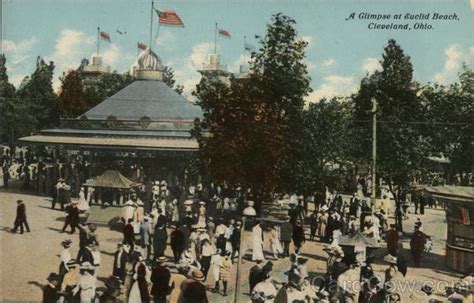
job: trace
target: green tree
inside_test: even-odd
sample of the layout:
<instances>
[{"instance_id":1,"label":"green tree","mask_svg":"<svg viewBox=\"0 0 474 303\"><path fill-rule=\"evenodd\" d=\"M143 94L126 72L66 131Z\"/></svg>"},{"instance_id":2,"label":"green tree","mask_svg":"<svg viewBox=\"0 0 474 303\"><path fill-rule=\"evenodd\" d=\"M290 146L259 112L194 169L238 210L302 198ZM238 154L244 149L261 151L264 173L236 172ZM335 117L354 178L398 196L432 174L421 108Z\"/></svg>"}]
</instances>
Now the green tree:
<instances>
[{"instance_id":1,"label":"green tree","mask_svg":"<svg viewBox=\"0 0 474 303\"><path fill-rule=\"evenodd\" d=\"M378 118L377 131L377 174L387 182L392 192L407 186L415 174L425 166L427 144L421 133L422 125L417 123L424 120L421 101L416 96L417 91L413 78L413 69L409 58L395 40L389 40L387 45L384 49L383 58L381 62L382 71L378 71L363 80L359 92L354 96L355 112L354 126L358 129L355 148L360 151L357 154L361 163L370 164L371 149L372 115L371 111L372 105L372 98L376 99L378 106L377 114ZM397 196L395 195L398 228L402 230L400 210L401 206Z\"/></svg>"},{"instance_id":2,"label":"green tree","mask_svg":"<svg viewBox=\"0 0 474 303\"><path fill-rule=\"evenodd\" d=\"M12 145L14 141L17 136L16 132L17 132L18 117L17 102L18 101L15 96L16 91L14 86L8 81L7 69L5 65L6 63L6 58L3 53L0 56L0 115L1 119L0 136L0 142L6 143Z\"/></svg>"},{"instance_id":3,"label":"green tree","mask_svg":"<svg viewBox=\"0 0 474 303\"><path fill-rule=\"evenodd\" d=\"M341 173L345 173L347 168L353 165L350 154L351 134L352 103L344 98L333 98L329 100L324 99L319 102L310 104L307 110L303 111L303 116L304 134L303 143L300 147L304 155L297 181L299 191L307 194L312 192L316 189L322 190L325 185L336 188L340 188L339 180L341 176Z\"/></svg>"},{"instance_id":4,"label":"green tree","mask_svg":"<svg viewBox=\"0 0 474 303\"><path fill-rule=\"evenodd\" d=\"M271 193L285 188L294 176L292 166L288 161L299 159L298 146L302 136L302 112L304 104L303 98L310 92L309 79L303 59L306 43L298 38L294 28L295 20L277 13L272 19L272 23L267 26L267 33L265 37L260 38L261 49L252 55L251 73L248 79L230 79L230 85L203 77L197 88L195 93L204 112L204 119L196 124L194 135L200 143L201 161L210 179L232 185L240 184L252 187L257 203L266 200ZM204 129L208 135L201 134Z\"/></svg>"},{"instance_id":5,"label":"green tree","mask_svg":"<svg viewBox=\"0 0 474 303\"><path fill-rule=\"evenodd\" d=\"M83 113L87 110L87 106L83 90L82 79L79 73L74 70L70 70L68 74L62 77L61 80L62 84L58 99L59 106L61 117L68 118L74 118Z\"/></svg>"},{"instance_id":6,"label":"green tree","mask_svg":"<svg viewBox=\"0 0 474 303\"><path fill-rule=\"evenodd\" d=\"M169 87L174 89L177 93L182 94L184 90L184 87L181 85L175 85L176 80L175 79L174 70L171 68L167 66L164 71L163 74L163 82L165 82Z\"/></svg>"},{"instance_id":7,"label":"green tree","mask_svg":"<svg viewBox=\"0 0 474 303\"><path fill-rule=\"evenodd\" d=\"M127 86L133 82L133 77L128 74L120 74L115 71L112 73L102 73L93 81L84 86L84 96L87 105L86 110L90 109Z\"/></svg>"},{"instance_id":8,"label":"green tree","mask_svg":"<svg viewBox=\"0 0 474 303\"><path fill-rule=\"evenodd\" d=\"M59 122L59 113L57 101L57 97L52 88L52 83L54 68L54 63L52 62L46 64L44 60L39 57L37 57L36 69L30 77L25 79L17 92L17 96L23 109L21 117L21 122L25 127L24 132L25 134L56 126Z\"/></svg>"},{"instance_id":9,"label":"green tree","mask_svg":"<svg viewBox=\"0 0 474 303\"><path fill-rule=\"evenodd\" d=\"M474 164L474 105L472 100L474 99L474 72L465 65L459 76L459 82L448 86L437 85L424 87L420 96L424 102L428 120L427 131L426 136L430 139L432 155L443 156L450 160L453 173L458 174L462 185L468 185L468 173L472 171ZM448 182L452 182L452 176L448 174Z\"/></svg>"}]
</instances>

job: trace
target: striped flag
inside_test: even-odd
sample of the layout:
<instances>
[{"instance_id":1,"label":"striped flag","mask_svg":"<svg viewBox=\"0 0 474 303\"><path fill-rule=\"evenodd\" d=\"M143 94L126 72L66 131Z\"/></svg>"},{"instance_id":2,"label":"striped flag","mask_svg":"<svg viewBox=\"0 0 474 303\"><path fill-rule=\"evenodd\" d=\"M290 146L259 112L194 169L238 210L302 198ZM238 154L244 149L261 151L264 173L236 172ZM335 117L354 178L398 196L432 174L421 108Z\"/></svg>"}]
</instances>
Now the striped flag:
<instances>
[{"instance_id":1,"label":"striped flag","mask_svg":"<svg viewBox=\"0 0 474 303\"><path fill-rule=\"evenodd\" d=\"M137 42L137 48L144 50L147 48L147 45L143 43L139 42Z\"/></svg>"},{"instance_id":2,"label":"striped flag","mask_svg":"<svg viewBox=\"0 0 474 303\"><path fill-rule=\"evenodd\" d=\"M106 32L100 31L100 37L101 39L106 41L110 43L111 42L110 37L110 35Z\"/></svg>"},{"instance_id":3,"label":"striped flag","mask_svg":"<svg viewBox=\"0 0 474 303\"><path fill-rule=\"evenodd\" d=\"M165 26L179 26L184 27L184 25L182 21L178 15L173 11L168 10L164 10L160 11L161 10L155 10L157 14L159 24Z\"/></svg>"},{"instance_id":4,"label":"striped flag","mask_svg":"<svg viewBox=\"0 0 474 303\"><path fill-rule=\"evenodd\" d=\"M229 38L231 38L231 34L227 31L223 29L220 29L219 27L218 31L219 35L223 37L231 39Z\"/></svg>"}]
</instances>

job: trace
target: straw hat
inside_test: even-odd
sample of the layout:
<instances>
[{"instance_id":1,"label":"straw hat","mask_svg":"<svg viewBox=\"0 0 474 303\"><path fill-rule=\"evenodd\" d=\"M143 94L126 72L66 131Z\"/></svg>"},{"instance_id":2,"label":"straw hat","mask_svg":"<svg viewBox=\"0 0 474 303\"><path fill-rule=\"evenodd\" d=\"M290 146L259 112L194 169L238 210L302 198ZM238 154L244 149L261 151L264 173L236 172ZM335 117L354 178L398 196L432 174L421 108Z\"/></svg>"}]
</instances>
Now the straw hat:
<instances>
[{"instance_id":1,"label":"straw hat","mask_svg":"<svg viewBox=\"0 0 474 303\"><path fill-rule=\"evenodd\" d=\"M248 200L247 203L248 206L253 207L255 203L255 202L251 200Z\"/></svg>"},{"instance_id":2,"label":"straw hat","mask_svg":"<svg viewBox=\"0 0 474 303\"><path fill-rule=\"evenodd\" d=\"M167 261L167 258L164 256L160 256L155 259L157 261L155 262L162 263L163 263Z\"/></svg>"},{"instance_id":3,"label":"straw hat","mask_svg":"<svg viewBox=\"0 0 474 303\"><path fill-rule=\"evenodd\" d=\"M203 273L201 272L203 271L197 270L193 270L191 274L192 278L194 278L196 280L200 281L204 281L205 279L205 277Z\"/></svg>"},{"instance_id":4,"label":"straw hat","mask_svg":"<svg viewBox=\"0 0 474 303\"><path fill-rule=\"evenodd\" d=\"M394 256L390 254L389 254L385 256L383 260L390 264L397 264L397 257Z\"/></svg>"},{"instance_id":5,"label":"straw hat","mask_svg":"<svg viewBox=\"0 0 474 303\"><path fill-rule=\"evenodd\" d=\"M80 267L80 269L87 270L93 270L96 268L89 262L83 262Z\"/></svg>"}]
</instances>

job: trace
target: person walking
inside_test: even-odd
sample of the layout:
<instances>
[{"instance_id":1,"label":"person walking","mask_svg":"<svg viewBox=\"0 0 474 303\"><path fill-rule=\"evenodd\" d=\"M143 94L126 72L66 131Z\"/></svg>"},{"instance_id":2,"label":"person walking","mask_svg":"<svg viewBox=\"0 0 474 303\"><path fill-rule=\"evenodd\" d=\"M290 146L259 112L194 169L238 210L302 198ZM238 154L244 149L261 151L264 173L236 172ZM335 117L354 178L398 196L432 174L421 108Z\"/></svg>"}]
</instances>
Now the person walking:
<instances>
[{"instance_id":1,"label":"person walking","mask_svg":"<svg viewBox=\"0 0 474 303\"><path fill-rule=\"evenodd\" d=\"M151 229L151 225L149 221L150 218L148 216L144 216L144 218L140 225L141 246L143 251L141 253L145 255L145 259L147 260L151 258L151 240L152 234Z\"/></svg>"},{"instance_id":2,"label":"person walking","mask_svg":"<svg viewBox=\"0 0 474 303\"><path fill-rule=\"evenodd\" d=\"M59 288L62 284L63 279L65 274L69 271L68 265L69 261L71 261L72 258L69 249L72 243L73 242L69 239L62 241L61 244L62 245L64 249L62 251L60 255L61 261L59 268L58 283Z\"/></svg>"},{"instance_id":3,"label":"person walking","mask_svg":"<svg viewBox=\"0 0 474 303\"><path fill-rule=\"evenodd\" d=\"M263 249L263 232L259 222L257 222L255 226L252 229L252 261L262 261L265 259Z\"/></svg>"},{"instance_id":4,"label":"person walking","mask_svg":"<svg viewBox=\"0 0 474 303\"><path fill-rule=\"evenodd\" d=\"M14 226L12 230L12 233L16 233L16 232L19 226L21 234L23 235L24 231L23 224L25 227L27 232L31 232L30 231L29 225L27 221L26 211L26 207L23 201L24 200L17 200L17 207L16 218L14 222Z\"/></svg>"},{"instance_id":5,"label":"person walking","mask_svg":"<svg viewBox=\"0 0 474 303\"><path fill-rule=\"evenodd\" d=\"M410 246L413 259L415 267L420 267L421 259L427 237L420 229L421 225L416 225L415 227L415 231L412 236L410 242Z\"/></svg>"},{"instance_id":6,"label":"person walking","mask_svg":"<svg viewBox=\"0 0 474 303\"><path fill-rule=\"evenodd\" d=\"M133 223L133 219L131 218L129 218L126 225L124 226L123 231L124 238L123 240L124 244L126 244L130 246L130 251L132 251L134 250L135 240L135 236L134 229L132 223Z\"/></svg>"},{"instance_id":7,"label":"person walking","mask_svg":"<svg viewBox=\"0 0 474 303\"><path fill-rule=\"evenodd\" d=\"M291 254L289 254L289 249L290 243L292 239L293 229L293 225L289 222L290 218L288 216L285 221L281 224L280 231L280 240L282 244L283 242L283 256L287 257Z\"/></svg>"},{"instance_id":8,"label":"person walking","mask_svg":"<svg viewBox=\"0 0 474 303\"><path fill-rule=\"evenodd\" d=\"M177 302L180 303L209 303L206 292L206 287L202 283L205 278L203 273L199 270L194 269L191 274L191 278L184 281L181 286L181 292Z\"/></svg>"},{"instance_id":9,"label":"person walking","mask_svg":"<svg viewBox=\"0 0 474 303\"><path fill-rule=\"evenodd\" d=\"M219 274L219 280L216 284L216 289L218 293L219 289L219 283L222 282L223 286L223 296L227 296L227 291L228 283L231 277L231 270L232 266L231 253L230 251L227 251L222 259L222 261Z\"/></svg>"},{"instance_id":10,"label":"person walking","mask_svg":"<svg viewBox=\"0 0 474 303\"><path fill-rule=\"evenodd\" d=\"M297 221L294 227L292 236L295 247L295 253L298 254L299 254L300 251L302 246L305 241L304 229L299 221Z\"/></svg>"},{"instance_id":11,"label":"person walking","mask_svg":"<svg viewBox=\"0 0 474 303\"><path fill-rule=\"evenodd\" d=\"M122 243L117 244L117 250L114 255L113 272L112 274L120 279L120 282L123 283L125 279L126 272L125 270L125 266L127 261L128 255L125 251Z\"/></svg>"},{"instance_id":12,"label":"person walking","mask_svg":"<svg viewBox=\"0 0 474 303\"><path fill-rule=\"evenodd\" d=\"M166 261L166 257L162 256L155 258L156 264L151 273L151 281L153 285L151 289L155 303L166 303L166 297L170 291L170 287L169 285L171 277L171 273L169 269L164 266L164 264Z\"/></svg>"},{"instance_id":13,"label":"person walking","mask_svg":"<svg viewBox=\"0 0 474 303\"><path fill-rule=\"evenodd\" d=\"M170 239L170 245L173 252L174 262L177 263L179 262L179 259L182 253L185 249L185 238L183 233L180 228L180 223L178 222L174 231L171 232Z\"/></svg>"},{"instance_id":14,"label":"person walking","mask_svg":"<svg viewBox=\"0 0 474 303\"><path fill-rule=\"evenodd\" d=\"M77 207L77 202L73 202L66 206L66 210L67 216L66 216L64 225L60 233L64 233L67 227L70 226L71 228L71 234L74 234L75 232L76 227L79 223L79 210Z\"/></svg>"}]
</instances>

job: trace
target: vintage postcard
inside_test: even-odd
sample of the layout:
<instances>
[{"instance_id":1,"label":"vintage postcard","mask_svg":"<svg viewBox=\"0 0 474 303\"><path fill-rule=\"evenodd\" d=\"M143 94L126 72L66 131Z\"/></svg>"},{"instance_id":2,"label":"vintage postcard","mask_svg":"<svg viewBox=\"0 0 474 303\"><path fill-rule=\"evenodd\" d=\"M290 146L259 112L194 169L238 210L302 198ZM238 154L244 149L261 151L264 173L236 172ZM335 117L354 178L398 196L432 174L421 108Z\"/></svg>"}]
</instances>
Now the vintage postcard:
<instances>
[{"instance_id":1,"label":"vintage postcard","mask_svg":"<svg viewBox=\"0 0 474 303\"><path fill-rule=\"evenodd\" d=\"M0 301L60 303L163 302L195 303L224 302L280 303L327 302L473 302L474 286L474 0L6 0L1 1L0 111Z\"/></svg>"}]
</instances>

